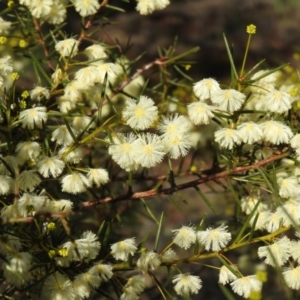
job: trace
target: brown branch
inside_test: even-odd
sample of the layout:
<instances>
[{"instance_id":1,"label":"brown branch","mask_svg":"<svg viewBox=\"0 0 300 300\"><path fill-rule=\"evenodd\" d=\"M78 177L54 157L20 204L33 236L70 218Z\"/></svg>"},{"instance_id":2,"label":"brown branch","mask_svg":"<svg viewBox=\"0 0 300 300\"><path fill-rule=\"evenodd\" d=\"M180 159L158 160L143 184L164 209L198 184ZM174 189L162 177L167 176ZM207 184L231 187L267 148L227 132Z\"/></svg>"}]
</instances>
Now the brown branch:
<instances>
[{"instance_id":1,"label":"brown branch","mask_svg":"<svg viewBox=\"0 0 300 300\"><path fill-rule=\"evenodd\" d=\"M123 51L120 45L112 39L108 33L100 27L99 29L107 38L112 44L114 44L120 53L121 54L123 54Z\"/></svg>"},{"instance_id":2,"label":"brown branch","mask_svg":"<svg viewBox=\"0 0 300 300\"><path fill-rule=\"evenodd\" d=\"M81 209L85 209L99 205L113 203L128 200L138 200L142 198L147 198L155 196L164 195L169 195L174 193L174 192L197 186L198 185L207 182L220 179L224 179L229 177L234 174L244 172L252 169L256 169L266 165L272 162L283 158L291 154L287 151L288 152L283 152L277 153L265 159L252 164L247 166L236 167L229 171L225 171L214 174L178 185L174 187L163 189L159 191L155 190L150 190L141 192L137 192L130 195L128 194L122 195L115 197L108 197L94 201L89 201L80 203L73 211L77 211ZM16 217L5 220L3 219L1 224L10 223L16 223L23 222L29 223L42 216L50 220L54 218L65 218L71 213L61 212L51 214L47 213L38 213L34 216L26 217Z\"/></svg>"},{"instance_id":3,"label":"brown branch","mask_svg":"<svg viewBox=\"0 0 300 300\"><path fill-rule=\"evenodd\" d=\"M149 69L156 65L164 65L166 60L170 59L168 58L170 57L162 57L151 62L138 69L137 70L132 76L122 82L116 90L117 92L112 95L109 96L112 97L117 94L121 92L128 84L144 72Z\"/></svg>"},{"instance_id":4,"label":"brown branch","mask_svg":"<svg viewBox=\"0 0 300 300\"><path fill-rule=\"evenodd\" d=\"M42 32L41 27L37 19L35 18L33 18L33 22L39 38L38 40L43 49L45 57L46 57L48 67L51 71L54 70L54 69L51 63L49 52L46 45Z\"/></svg>"},{"instance_id":5,"label":"brown branch","mask_svg":"<svg viewBox=\"0 0 300 300\"><path fill-rule=\"evenodd\" d=\"M79 43L86 37L86 33L89 28L92 27L93 23L94 16L99 12L102 7L104 7L108 4L108 0L103 0L98 10L95 14L90 16L88 20L84 26L84 28L82 32L78 38L79 39L77 39Z\"/></svg>"},{"instance_id":6,"label":"brown branch","mask_svg":"<svg viewBox=\"0 0 300 300\"><path fill-rule=\"evenodd\" d=\"M125 80L121 82L121 83L114 93L113 91L109 96L109 99L113 98L113 97L122 92L124 88L136 78L144 72L149 69L156 65L164 65L165 61L170 58L166 57L163 57L158 59L157 59L145 65L138 69L137 70L134 74ZM103 105L105 105L108 101L108 99L106 97L103 101Z\"/></svg>"},{"instance_id":7,"label":"brown branch","mask_svg":"<svg viewBox=\"0 0 300 300\"><path fill-rule=\"evenodd\" d=\"M136 78L144 72L149 69L156 65L164 65L166 60L170 59L167 57L163 57L158 59L157 59L145 65L138 69L137 70L134 74L125 80L121 82L121 84L116 88L115 92L112 92L108 97L104 98L102 105L108 104L107 103L109 98L110 99L122 92L124 88ZM89 115L93 115L97 109L96 109L89 111Z\"/></svg>"},{"instance_id":8,"label":"brown branch","mask_svg":"<svg viewBox=\"0 0 300 300\"><path fill-rule=\"evenodd\" d=\"M94 201L90 201L82 202L76 209L92 207L98 205L118 202L128 200L138 200L142 198L147 198L160 195L169 195L175 192L199 185L210 181L227 178L234 174L244 172L253 169L259 168L269 163L285 157L289 155L289 152L282 152L273 155L263 160L259 161L247 166L236 167L231 170L227 171L220 172L215 174L209 175L203 178L199 178L195 180L168 188L160 190L150 190L141 192L137 192L130 195L126 194L115 197L108 197Z\"/></svg>"}]
</instances>

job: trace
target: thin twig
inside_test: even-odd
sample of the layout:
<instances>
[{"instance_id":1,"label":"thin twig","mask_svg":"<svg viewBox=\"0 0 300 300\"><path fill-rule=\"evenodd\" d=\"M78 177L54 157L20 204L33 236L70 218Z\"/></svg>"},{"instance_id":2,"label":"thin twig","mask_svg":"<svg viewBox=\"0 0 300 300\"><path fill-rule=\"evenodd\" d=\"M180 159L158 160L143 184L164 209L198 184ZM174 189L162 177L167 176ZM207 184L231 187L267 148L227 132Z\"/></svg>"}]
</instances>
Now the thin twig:
<instances>
[{"instance_id":1,"label":"thin twig","mask_svg":"<svg viewBox=\"0 0 300 300\"><path fill-rule=\"evenodd\" d=\"M35 18L33 18L33 22L39 38L39 42L43 49L45 57L46 57L47 64L48 66L51 71L54 70L54 69L51 63L49 52L48 50L45 42L44 39L40 25L37 19Z\"/></svg>"},{"instance_id":2,"label":"thin twig","mask_svg":"<svg viewBox=\"0 0 300 300\"><path fill-rule=\"evenodd\" d=\"M147 198L160 195L169 195L175 192L182 190L202 184L211 181L227 178L234 174L244 172L253 169L261 167L269 163L285 157L289 155L289 152L282 152L273 155L263 160L259 161L247 166L237 167L230 170L221 172L214 174L185 183L177 185L173 187L160 190L151 190L140 192L134 193L131 195L126 194L115 197L108 197L94 201L88 201L81 203L79 207L84 207L84 208L105 204L118 202L128 200L138 200L142 198Z\"/></svg>"},{"instance_id":3,"label":"thin twig","mask_svg":"<svg viewBox=\"0 0 300 300\"><path fill-rule=\"evenodd\" d=\"M266 165L272 162L283 158L289 155L289 151L274 154L266 159L259 161L247 166L236 167L231 170L217 173L181 184L177 185L173 187L159 190L151 190L133 193L134 194L126 194L115 197L107 197L103 199L99 199L95 201L88 201L80 203L73 211L77 211L83 209L85 209L99 205L119 202L129 200L139 200L142 198L148 198L156 196L165 195L169 195L181 190L197 186L204 183L220 179L225 179L229 177L234 174L241 173L252 169L256 169ZM65 218L72 212L68 213L64 212L50 214L48 213L38 213L34 216L30 217L16 217L6 220L1 223L20 222L25 222L29 223L41 216L43 216L50 220L53 218Z\"/></svg>"},{"instance_id":4,"label":"thin twig","mask_svg":"<svg viewBox=\"0 0 300 300\"><path fill-rule=\"evenodd\" d=\"M86 33L89 28L92 27L93 23L94 16L99 12L101 8L105 7L108 3L108 0L103 0L97 12L93 15L89 16L88 20L84 26L84 29L80 35L77 40L78 40L79 44L86 36Z\"/></svg>"}]
</instances>

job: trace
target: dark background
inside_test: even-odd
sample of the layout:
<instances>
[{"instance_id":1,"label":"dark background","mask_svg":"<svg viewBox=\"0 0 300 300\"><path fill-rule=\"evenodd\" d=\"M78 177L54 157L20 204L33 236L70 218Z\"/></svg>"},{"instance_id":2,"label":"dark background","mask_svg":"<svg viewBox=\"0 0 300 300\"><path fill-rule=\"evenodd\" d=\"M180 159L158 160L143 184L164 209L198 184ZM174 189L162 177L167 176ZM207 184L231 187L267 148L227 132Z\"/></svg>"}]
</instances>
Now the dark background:
<instances>
[{"instance_id":1,"label":"dark background","mask_svg":"<svg viewBox=\"0 0 300 300\"><path fill-rule=\"evenodd\" d=\"M210 76L214 77L219 80L228 78L230 73L228 59L223 39L223 33L225 33L228 41L234 48L234 53L237 69L241 66L247 39L246 26L254 23L257 27L257 33L252 38L251 46L247 64L249 69L262 59L266 59L265 67L274 67L287 62L297 66L296 62L293 58L293 54L299 50L300 36L299 24L300 16L300 2L296 0L244 0L174 0L165 10L157 11L150 15L142 17L134 10L135 2L123 5L125 9L130 11L125 14L118 14L111 19L119 23L106 28L112 37L117 38L121 44L126 44L129 34L134 45L129 53L130 58L134 58L144 51L148 51L144 57L145 61L155 58L158 46L169 47L176 35L178 39L178 54L199 45L202 49L196 54L190 57L198 63L191 69L190 74L197 80Z\"/></svg>"}]
</instances>

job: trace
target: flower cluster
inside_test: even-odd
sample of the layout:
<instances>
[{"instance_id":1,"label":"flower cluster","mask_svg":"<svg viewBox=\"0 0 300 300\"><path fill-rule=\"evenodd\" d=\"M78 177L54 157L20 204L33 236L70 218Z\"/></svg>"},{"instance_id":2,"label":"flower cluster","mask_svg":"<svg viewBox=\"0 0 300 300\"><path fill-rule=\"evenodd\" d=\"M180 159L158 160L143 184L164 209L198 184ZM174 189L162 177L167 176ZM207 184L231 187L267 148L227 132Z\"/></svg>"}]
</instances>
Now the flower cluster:
<instances>
[{"instance_id":1,"label":"flower cluster","mask_svg":"<svg viewBox=\"0 0 300 300\"><path fill-rule=\"evenodd\" d=\"M79 15L83 17L87 17L93 15L98 12L100 8L100 4L98 0L90 0L86 1L76 0L68 0L64 1L54 0L36 0L32 1L24 0L20 0L20 4L25 5L32 15L34 17L55 25L61 24L66 20L67 14L67 6L72 5L79 14ZM137 0L137 6L136 8L142 15L149 14L156 10L160 10L164 8L169 4L169 0L158 0L149 2L144 0ZM7 24L6 27L9 27L10 24ZM5 27L4 27L3 31L5 31Z\"/></svg>"},{"instance_id":2,"label":"flower cluster","mask_svg":"<svg viewBox=\"0 0 300 300\"><path fill-rule=\"evenodd\" d=\"M223 224L216 228L207 228L205 231L201 230L196 232L193 226L184 226L179 229L173 230L175 234L173 242L177 245L182 248L187 249L198 240L199 243L205 247L205 250L219 251L227 245L231 239L231 234L227 231L227 227Z\"/></svg>"},{"instance_id":3,"label":"flower cluster","mask_svg":"<svg viewBox=\"0 0 300 300\"><path fill-rule=\"evenodd\" d=\"M262 62L247 72L245 63L251 38L256 32L256 25L249 25L245 31L249 34L245 58L240 73L236 71L231 51L226 43L231 65L231 84L226 86L211 78L204 78L187 87L179 80L173 78L173 69L182 74L183 59L188 53L176 56L174 49L160 51L160 58L133 71L138 60L129 60L126 56L128 49L111 37L104 27L111 23L108 19L111 10L124 10L105 1L91 0L20 0L17 4L10 0L0 19L0 43L4 50L7 42L17 38L16 54L9 49L0 59L0 258L0 291L5 298L24 297L36 298L36 292L44 299L62 299L79 300L89 298L94 291L106 295L113 292L122 300L138 299L153 279L164 299L169 297L167 289L159 281L162 277L155 274L166 269L173 285L173 294L188 298L205 288L207 278L201 276L192 270L181 272L182 264L218 257L219 264L204 263L203 268L217 269L219 273L219 284L229 286L235 294L245 298L261 293L267 264L276 269L275 275L280 272L283 284L292 289L300 290L300 233L300 149L298 84L291 80L285 80L280 67L274 70L258 70ZM165 196L182 209L174 194L192 186L213 212L223 213L220 222L215 222L202 207L197 215L200 225L186 225L176 229L164 230L163 213L159 222L144 198ZM154 248L149 245L152 239L141 238L142 230L137 237L122 237L127 231L118 229L119 224L128 222L132 228L136 217L129 200L142 200L146 211L158 227ZM136 15L146 15L170 5L170 0L136 0ZM244 256L262 260L256 270L245 265L237 248L251 245L252 252ZM81 33L66 32L66 22L79 16ZM202 152L206 148L212 167L203 171ZM145 76L150 68L159 70L160 83ZM214 206L207 189L219 193ZM220 185L231 197L226 197L210 181ZM163 245L162 235L171 237L171 241ZM177 96L183 90L186 94L185 100ZM203 183L207 184L205 190L197 187Z\"/></svg>"}]
</instances>

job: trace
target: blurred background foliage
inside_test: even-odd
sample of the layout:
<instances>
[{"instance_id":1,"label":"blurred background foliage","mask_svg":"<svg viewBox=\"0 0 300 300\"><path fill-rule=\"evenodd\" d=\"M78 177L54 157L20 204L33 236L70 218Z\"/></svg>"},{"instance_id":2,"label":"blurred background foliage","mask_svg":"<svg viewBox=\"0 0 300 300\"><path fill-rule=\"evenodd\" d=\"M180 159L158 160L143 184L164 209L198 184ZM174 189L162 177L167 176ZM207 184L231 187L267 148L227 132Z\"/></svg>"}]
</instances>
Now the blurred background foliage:
<instances>
[{"instance_id":1,"label":"blurred background foliage","mask_svg":"<svg viewBox=\"0 0 300 300\"><path fill-rule=\"evenodd\" d=\"M248 60L248 66L252 66L262 59L266 59L266 67L274 67L287 62L297 67L299 61L292 56L299 51L300 32L298 26L300 19L300 2L296 0L247 0L243 1L237 0L175 0L165 9L142 18L134 11L134 2L131 3L131 11L125 14L116 14L111 20L116 21L118 25L107 27L108 33L119 40L121 44L125 44L129 36L131 36L132 48L128 55L133 58L146 50L147 54L143 58L148 61L156 57L157 47L168 47L176 35L178 39L177 52L183 52L195 46L200 46L201 50L192 57L196 61L196 65L191 68L190 72L195 80L211 76L224 83L223 80L229 81L230 67L222 36L225 32L229 43L234 47L234 57L237 65L241 65L245 48L246 40L245 29L248 24L255 24L257 28L257 33L251 44L251 50ZM125 9L130 5L124 4Z\"/></svg>"}]
</instances>

